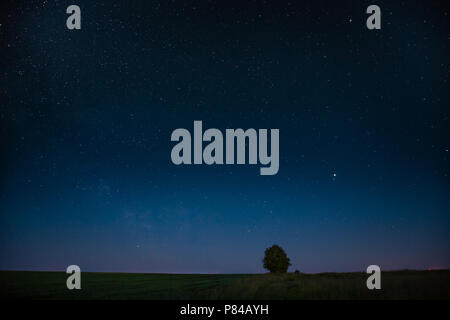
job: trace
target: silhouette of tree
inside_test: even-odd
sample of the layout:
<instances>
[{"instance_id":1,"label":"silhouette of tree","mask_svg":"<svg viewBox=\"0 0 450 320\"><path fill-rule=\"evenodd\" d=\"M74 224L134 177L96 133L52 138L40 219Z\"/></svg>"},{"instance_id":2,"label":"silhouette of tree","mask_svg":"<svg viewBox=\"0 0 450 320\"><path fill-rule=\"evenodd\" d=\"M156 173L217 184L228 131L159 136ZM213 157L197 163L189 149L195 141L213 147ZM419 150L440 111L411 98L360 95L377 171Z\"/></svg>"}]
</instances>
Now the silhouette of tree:
<instances>
[{"instance_id":1,"label":"silhouette of tree","mask_svg":"<svg viewBox=\"0 0 450 320\"><path fill-rule=\"evenodd\" d=\"M291 264L290 265L290 260L287 256L285 252L281 247L277 245L273 245L273 246L265 250L265 255L263 259L263 264L264 268L268 270L272 273L286 273L288 268Z\"/></svg>"}]
</instances>

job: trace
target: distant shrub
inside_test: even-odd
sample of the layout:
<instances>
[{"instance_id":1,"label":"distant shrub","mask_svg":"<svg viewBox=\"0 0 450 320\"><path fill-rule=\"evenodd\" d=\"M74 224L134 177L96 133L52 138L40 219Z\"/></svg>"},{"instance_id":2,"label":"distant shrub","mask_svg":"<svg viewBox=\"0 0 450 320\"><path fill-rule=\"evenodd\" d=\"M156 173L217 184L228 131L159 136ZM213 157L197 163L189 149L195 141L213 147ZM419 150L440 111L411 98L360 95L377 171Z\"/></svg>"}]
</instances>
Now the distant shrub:
<instances>
[{"instance_id":1,"label":"distant shrub","mask_svg":"<svg viewBox=\"0 0 450 320\"><path fill-rule=\"evenodd\" d=\"M265 250L265 255L263 259L263 264L264 268L268 270L272 273L286 273L288 268L291 264L290 265L290 260L287 256L285 252L281 247L277 245L273 245L273 246Z\"/></svg>"},{"instance_id":2,"label":"distant shrub","mask_svg":"<svg viewBox=\"0 0 450 320\"><path fill-rule=\"evenodd\" d=\"M300 274L300 272L297 268L294 272L296 274Z\"/></svg>"}]
</instances>

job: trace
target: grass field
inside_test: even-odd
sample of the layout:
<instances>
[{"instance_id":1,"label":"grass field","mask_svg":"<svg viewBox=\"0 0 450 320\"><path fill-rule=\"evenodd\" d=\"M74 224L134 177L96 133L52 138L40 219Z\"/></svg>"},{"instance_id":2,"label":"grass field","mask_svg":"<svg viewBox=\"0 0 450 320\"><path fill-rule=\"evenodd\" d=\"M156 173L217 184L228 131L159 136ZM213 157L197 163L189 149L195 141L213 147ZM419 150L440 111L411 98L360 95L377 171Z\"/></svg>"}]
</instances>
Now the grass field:
<instances>
[{"instance_id":1,"label":"grass field","mask_svg":"<svg viewBox=\"0 0 450 320\"><path fill-rule=\"evenodd\" d=\"M450 270L440 270L438 271L398 271L382 272L381 290L367 290L366 285L367 274L359 273L285 274L281 275L264 274L218 275L164 274L89 273L82 273L81 290L67 290L66 285L67 274L62 272L0 271L0 295L2 299L450 299Z\"/></svg>"}]
</instances>

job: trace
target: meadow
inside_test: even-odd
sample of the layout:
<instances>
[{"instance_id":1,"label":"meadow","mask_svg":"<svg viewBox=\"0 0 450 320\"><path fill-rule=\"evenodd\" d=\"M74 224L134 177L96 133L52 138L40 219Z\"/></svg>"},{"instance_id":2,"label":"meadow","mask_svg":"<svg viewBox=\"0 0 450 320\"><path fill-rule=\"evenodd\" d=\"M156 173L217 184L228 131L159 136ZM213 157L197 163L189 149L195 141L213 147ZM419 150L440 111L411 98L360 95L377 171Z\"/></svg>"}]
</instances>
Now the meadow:
<instances>
[{"instance_id":1,"label":"meadow","mask_svg":"<svg viewBox=\"0 0 450 320\"><path fill-rule=\"evenodd\" d=\"M274 274L143 274L121 273L97 273L83 272L81 280L81 290L67 290L66 285L67 273L61 272L0 271L0 299L126 299L270 299L438 299L450 299L450 270L435 270L433 271L396 271L382 272L381 290L368 290L366 286L367 273L340 273L300 274L290 273L278 275Z\"/></svg>"}]
</instances>

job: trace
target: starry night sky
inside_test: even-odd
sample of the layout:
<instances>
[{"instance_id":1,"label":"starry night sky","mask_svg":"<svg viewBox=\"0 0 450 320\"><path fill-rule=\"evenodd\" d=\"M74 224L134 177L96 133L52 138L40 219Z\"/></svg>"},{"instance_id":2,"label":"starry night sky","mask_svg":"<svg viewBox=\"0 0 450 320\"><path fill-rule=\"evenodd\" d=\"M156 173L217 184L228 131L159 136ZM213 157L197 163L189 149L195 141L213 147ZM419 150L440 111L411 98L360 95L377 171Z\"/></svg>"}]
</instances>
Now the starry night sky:
<instances>
[{"instance_id":1,"label":"starry night sky","mask_svg":"<svg viewBox=\"0 0 450 320\"><path fill-rule=\"evenodd\" d=\"M449 115L450 35L449 10L444 1L201 1L70 1L1 1L0 25L0 269L41 270L64 270L70 264L78 264L83 271L210 273L241 273L264 272L261 261L265 248L275 243L283 247L291 259L292 269L308 272L364 270L370 264L378 264L382 270L410 268L450 268L450 185L449 168L450 128ZM276 128L280 129L280 169L276 176L260 176L259 165L175 166L170 159L172 130L185 127L193 133L193 120L202 120L204 129L211 128ZM366 7L372 3L381 6L382 30L369 31L366 27ZM82 29L70 31L66 28L66 7L72 3L81 6Z\"/></svg>"}]
</instances>

